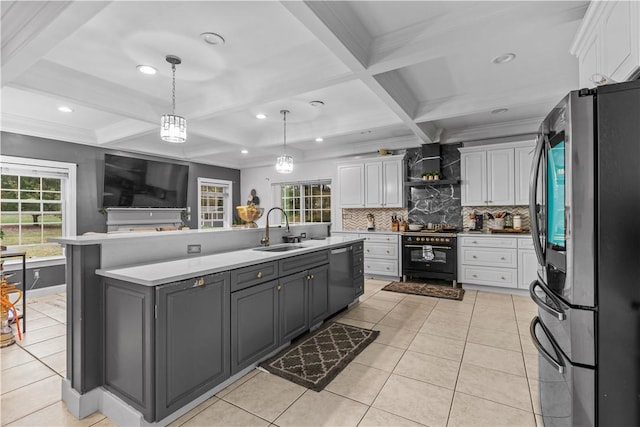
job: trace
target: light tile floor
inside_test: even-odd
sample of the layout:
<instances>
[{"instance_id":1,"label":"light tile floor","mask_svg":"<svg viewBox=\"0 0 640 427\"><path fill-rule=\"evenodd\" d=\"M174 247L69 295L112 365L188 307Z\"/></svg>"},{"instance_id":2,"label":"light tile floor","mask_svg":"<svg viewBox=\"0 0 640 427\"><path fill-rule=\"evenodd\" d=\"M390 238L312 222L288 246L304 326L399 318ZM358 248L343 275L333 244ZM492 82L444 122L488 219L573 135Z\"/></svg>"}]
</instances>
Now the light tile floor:
<instances>
[{"instance_id":1,"label":"light tile floor","mask_svg":"<svg viewBox=\"0 0 640 427\"><path fill-rule=\"evenodd\" d=\"M525 297L467 290L463 302L380 291L387 281L367 279L361 302L335 317L338 321L381 331L379 337L349 365L320 394L259 370L254 370L174 422L170 426L318 426L531 426L542 425L537 394L537 355L528 335L528 323L537 311L534 303ZM1 350L1 426L111 426L116 425L98 412L80 421L70 415L61 399L60 380L65 374L65 294L56 294L27 300L28 332L21 343Z\"/></svg>"}]
</instances>

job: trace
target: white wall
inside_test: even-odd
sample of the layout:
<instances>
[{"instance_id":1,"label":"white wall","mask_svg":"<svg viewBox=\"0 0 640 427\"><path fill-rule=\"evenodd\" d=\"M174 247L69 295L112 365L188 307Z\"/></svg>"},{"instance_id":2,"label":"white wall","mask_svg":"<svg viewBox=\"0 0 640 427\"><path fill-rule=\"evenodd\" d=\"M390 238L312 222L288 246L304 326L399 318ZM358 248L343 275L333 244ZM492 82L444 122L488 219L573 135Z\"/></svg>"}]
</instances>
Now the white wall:
<instances>
[{"instance_id":1,"label":"white wall","mask_svg":"<svg viewBox=\"0 0 640 427\"><path fill-rule=\"evenodd\" d=\"M241 169L241 203L246 204L250 194L251 189L255 189L260 200L260 207L265 208L265 213L261 219L256 222L260 226L265 226L266 222L266 214L271 207L280 206L280 203L274 204L276 196L273 192L273 188L272 184L276 184L305 181L330 180L334 186L332 189L332 223L336 223L335 199L336 165L338 161L348 160L348 158L333 159L310 162L296 162L294 157L294 171L290 174L280 174L275 171L275 159L274 157L274 165L264 167ZM270 223L278 223L279 217L274 211L270 219Z\"/></svg>"}]
</instances>

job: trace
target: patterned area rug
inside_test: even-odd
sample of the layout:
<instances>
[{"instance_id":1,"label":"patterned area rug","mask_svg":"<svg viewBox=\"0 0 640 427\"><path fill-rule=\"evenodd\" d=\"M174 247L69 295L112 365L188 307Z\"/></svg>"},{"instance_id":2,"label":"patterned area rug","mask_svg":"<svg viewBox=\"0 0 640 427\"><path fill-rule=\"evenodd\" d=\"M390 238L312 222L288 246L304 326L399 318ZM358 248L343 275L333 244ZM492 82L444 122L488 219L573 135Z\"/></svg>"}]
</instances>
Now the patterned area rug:
<instances>
[{"instance_id":1,"label":"patterned area rug","mask_svg":"<svg viewBox=\"0 0 640 427\"><path fill-rule=\"evenodd\" d=\"M465 290L461 288L455 288L450 285L442 285L414 282L392 282L384 287L382 290L403 293L420 295L441 298L458 300L462 300L465 292Z\"/></svg>"},{"instance_id":2,"label":"patterned area rug","mask_svg":"<svg viewBox=\"0 0 640 427\"><path fill-rule=\"evenodd\" d=\"M265 369L274 374L315 391L320 391L335 378L338 374L343 369L379 335L379 331L375 331L333 322L296 340L294 344L260 365Z\"/></svg>"}]
</instances>

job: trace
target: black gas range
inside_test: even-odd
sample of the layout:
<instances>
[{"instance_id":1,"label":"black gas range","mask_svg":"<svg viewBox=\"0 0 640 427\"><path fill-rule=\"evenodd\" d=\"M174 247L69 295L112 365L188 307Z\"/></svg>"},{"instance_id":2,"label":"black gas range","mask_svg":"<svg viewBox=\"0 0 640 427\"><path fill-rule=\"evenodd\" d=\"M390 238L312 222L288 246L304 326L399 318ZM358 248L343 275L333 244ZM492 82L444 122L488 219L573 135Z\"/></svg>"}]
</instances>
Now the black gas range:
<instances>
[{"instance_id":1,"label":"black gas range","mask_svg":"<svg viewBox=\"0 0 640 427\"><path fill-rule=\"evenodd\" d=\"M457 236L456 232L432 231L402 232L403 280L407 280L407 277L416 277L430 279L450 280L455 287L457 283Z\"/></svg>"}]
</instances>

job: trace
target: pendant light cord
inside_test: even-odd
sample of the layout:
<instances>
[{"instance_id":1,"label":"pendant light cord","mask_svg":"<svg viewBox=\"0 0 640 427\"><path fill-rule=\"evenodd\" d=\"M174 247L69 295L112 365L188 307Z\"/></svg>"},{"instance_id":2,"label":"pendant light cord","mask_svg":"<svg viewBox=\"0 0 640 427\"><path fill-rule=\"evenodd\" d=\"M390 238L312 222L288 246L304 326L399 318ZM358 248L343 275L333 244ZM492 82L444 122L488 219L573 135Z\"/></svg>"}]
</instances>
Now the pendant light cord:
<instances>
[{"instance_id":1,"label":"pendant light cord","mask_svg":"<svg viewBox=\"0 0 640 427\"><path fill-rule=\"evenodd\" d=\"M286 154L286 118L287 110L283 111L284 119L284 153L282 154Z\"/></svg>"},{"instance_id":2,"label":"pendant light cord","mask_svg":"<svg viewBox=\"0 0 640 427\"><path fill-rule=\"evenodd\" d=\"M173 74L172 81L172 114L175 115L175 90L176 92L175 85L175 78L176 68L175 64L172 64L172 76Z\"/></svg>"}]
</instances>

